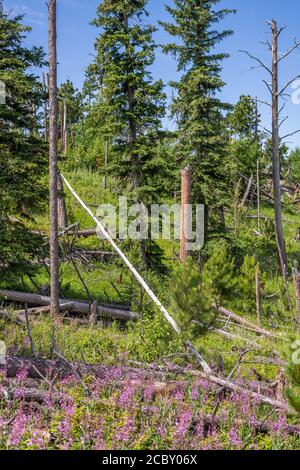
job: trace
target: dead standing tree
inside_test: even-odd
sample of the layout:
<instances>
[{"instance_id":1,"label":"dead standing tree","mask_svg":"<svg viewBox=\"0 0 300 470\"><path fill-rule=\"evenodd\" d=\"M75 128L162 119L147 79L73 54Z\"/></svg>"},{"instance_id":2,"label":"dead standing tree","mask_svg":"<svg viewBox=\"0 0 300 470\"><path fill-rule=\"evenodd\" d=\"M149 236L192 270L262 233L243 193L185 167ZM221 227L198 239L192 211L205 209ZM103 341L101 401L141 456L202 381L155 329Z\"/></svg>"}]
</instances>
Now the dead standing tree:
<instances>
[{"instance_id":1,"label":"dead standing tree","mask_svg":"<svg viewBox=\"0 0 300 470\"><path fill-rule=\"evenodd\" d=\"M300 46L300 41L295 41L294 45L289 50L280 56L278 50L278 39L284 28L278 29L276 21L272 20L271 22L266 22L271 26L272 40L272 44L268 41L265 43L268 47L272 54L272 66L270 67L258 58L252 55L247 51L241 51L257 62L259 67L262 67L271 76L271 82L263 80L268 89L272 98L271 102L264 100L257 100L260 102L269 106L272 111L272 131L265 129L272 137L272 151L273 173L274 198L275 220L275 227L278 251L280 263L280 267L286 281L287 279L287 258L282 216L282 206L281 175L280 152L280 145L282 141L300 131L299 130L280 138L279 132L282 125L288 117L281 119L281 114L285 107L285 103L280 107L279 101L286 95L285 93L288 88L300 75L298 75L289 81L280 89L279 86L279 63L285 59L295 50Z\"/></svg>"},{"instance_id":2,"label":"dead standing tree","mask_svg":"<svg viewBox=\"0 0 300 470\"><path fill-rule=\"evenodd\" d=\"M59 312L59 273L58 230L58 176L57 153L57 64L57 52L56 13L56 0L49 0L48 9L49 45L49 162L50 184L50 262L51 284L51 315L54 320Z\"/></svg>"}]
</instances>

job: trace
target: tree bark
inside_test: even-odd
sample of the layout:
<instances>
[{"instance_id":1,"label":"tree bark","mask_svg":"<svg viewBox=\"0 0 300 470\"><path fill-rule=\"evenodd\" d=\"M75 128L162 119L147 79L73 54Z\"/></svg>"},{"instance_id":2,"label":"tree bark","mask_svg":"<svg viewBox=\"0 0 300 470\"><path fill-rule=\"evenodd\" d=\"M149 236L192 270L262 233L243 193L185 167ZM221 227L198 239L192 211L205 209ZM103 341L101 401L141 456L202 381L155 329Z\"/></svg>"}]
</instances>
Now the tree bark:
<instances>
[{"instance_id":1,"label":"tree bark","mask_svg":"<svg viewBox=\"0 0 300 470\"><path fill-rule=\"evenodd\" d=\"M279 88L278 65L278 30L276 21L272 20L272 144L273 166L274 203L275 213L275 224L277 243L281 268L283 276L287 277L287 259L286 248L282 218L282 203L281 199L282 195L281 186L281 176L280 153L279 124Z\"/></svg>"},{"instance_id":2,"label":"tree bark","mask_svg":"<svg viewBox=\"0 0 300 470\"><path fill-rule=\"evenodd\" d=\"M253 181L253 174L251 174L250 178L249 178L247 187L244 195L242 201L241 205L243 206L245 205L247 201L252 187Z\"/></svg>"},{"instance_id":3,"label":"tree bark","mask_svg":"<svg viewBox=\"0 0 300 470\"><path fill-rule=\"evenodd\" d=\"M49 162L50 184L50 262L51 284L51 314L54 318L59 312L59 267L58 258L59 254L58 245L58 176L57 153L57 115L58 111L57 104L57 52L56 13L56 0L49 0L48 24L49 30Z\"/></svg>"}]
</instances>

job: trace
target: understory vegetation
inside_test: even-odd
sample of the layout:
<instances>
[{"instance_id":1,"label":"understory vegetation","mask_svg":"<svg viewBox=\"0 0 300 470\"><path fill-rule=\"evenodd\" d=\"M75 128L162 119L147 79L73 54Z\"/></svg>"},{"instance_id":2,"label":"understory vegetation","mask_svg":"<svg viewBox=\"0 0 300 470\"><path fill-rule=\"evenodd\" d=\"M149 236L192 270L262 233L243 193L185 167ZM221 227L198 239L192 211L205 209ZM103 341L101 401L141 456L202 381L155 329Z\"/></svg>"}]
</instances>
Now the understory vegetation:
<instances>
[{"instance_id":1,"label":"understory vegetation","mask_svg":"<svg viewBox=\"0 0 300 470\"><path fill-rule=\"evenodd\" d=\"M122 240L118 232L116 242L178 324L181 331L177 334L106 240L85 231L95 229L93 222L66 187L58 193L66 209L67 224L60 220L59 247L59 296L65 307L54 319L47 309L34 311L30 302L13 300L11 292L50 296L50 269L47 156L49 140L48 88L39 77L47 64L41 48L26 49L25 37L30 30L22 25L27 19L0 12L0 80L7 84L7 105L0 105L0 342L6 346L4 363L0 352L0 449L53 450L129 449L274 450L300 449L300 285L298 269L300 262L300 202L299 197L300 151L280 143L280 156L283 221L287 266L283 264L274 226L273 153L271 136L263 130L257 100L245 94L234 104L223 103L217 98L222 88L222 62L228 55L214 52L220 42L224 48L231 31L216 32L214 28L233 10L217 10L217 0L176 0L168 10L171 23L160 24L174 41L162 48L176 60L182 79L170 85L177 91L170 111L177 124L175 131L164 130L162 123L168 111L163 82L152 79L151 70L157 48L153 36L156 28L147 24L146 1L104 0L99 5L93 25L99 30L93 63L88 67L81 91L69 81L60 85L58 96L59 170L95 214L99 205L110 204L119 209L119 196L126 196L129 203L172 205L181 201L181 169L191 167L191 203L205 205L205 246L181 260L179 240ZM95 308L137 313L136 321L119 321L112 314L93 312ZM89 314L70 308L77 300L89 306ZM204 371L199 362L199 353L211 372Z\"/></svg>"}]
</instances>

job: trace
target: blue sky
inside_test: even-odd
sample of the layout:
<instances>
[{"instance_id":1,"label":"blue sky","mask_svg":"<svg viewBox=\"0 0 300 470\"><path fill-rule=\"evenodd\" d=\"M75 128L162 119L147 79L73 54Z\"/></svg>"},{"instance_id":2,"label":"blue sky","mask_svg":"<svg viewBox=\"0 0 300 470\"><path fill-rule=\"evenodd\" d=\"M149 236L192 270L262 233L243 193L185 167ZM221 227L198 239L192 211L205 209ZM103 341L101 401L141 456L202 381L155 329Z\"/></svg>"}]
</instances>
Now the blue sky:
<instances>
[{"instance_id":1,"label":"blue sky","mask_svg":"<svg viewBox=\"0 0 300 470\"><path fill-rule=\"evenodd\" d=\"M238 51L244 48L267 62L271 59L266 47L260 43L269 39L268 28L265 21L273 18L277 20L279 25L287 27L282 36L279 50L283 52L290 47L295 37L300 38L299 18L300 8L299 0L230 0L221 0L220 7L232 8L237 10L237 14L229 17L223 22L222 27L234 29L234 35L223 42L220 50L230 54L230 58L224 62L223 77L226 84L222 93L222 97L226 102L235 103L241 94L248 94L264 99L268 99L268 92L262 80L267 78L266 73L258 68L250 70L253 64L250 59ZM60 82L71 79L79 89L82 84L86 67L92 60L94 40L97 34L97 30L88 24L94 17L99 0L58 0L58 57L59 61L58 78ZM42 45L47 49L47 13L46 0L4 0L5 10L11 10L15 13L24 13L26 23L30 25L33 30L27 41L29 45L33 44ZM165 56L158 49L156 61L153 67L153 74L155 78L161 78L166 84L177 77L176 63L169 57ZM292 132L300 127L300 105L293 104L291 98L288 98L285 114L290 117L282 127L282 135ZM282 84L300 73L300 48L287 61L283 62L280 71ZM156 24L159 18L164 20L168 18L164 7L165 3L172 4L172 0L149 0L148 9L150 13L149 22ZM268 108L262 105L260 109L264 125L270 129L270 117ZM163 43L168 41L168 36L160 28L156 35L157 43ZM300 145L300 133L288 139L288 143L292 146ZM168 127L173 124L168 121ZM288 92L293 93L291 87Z\"/></svg>"}]
</instances>

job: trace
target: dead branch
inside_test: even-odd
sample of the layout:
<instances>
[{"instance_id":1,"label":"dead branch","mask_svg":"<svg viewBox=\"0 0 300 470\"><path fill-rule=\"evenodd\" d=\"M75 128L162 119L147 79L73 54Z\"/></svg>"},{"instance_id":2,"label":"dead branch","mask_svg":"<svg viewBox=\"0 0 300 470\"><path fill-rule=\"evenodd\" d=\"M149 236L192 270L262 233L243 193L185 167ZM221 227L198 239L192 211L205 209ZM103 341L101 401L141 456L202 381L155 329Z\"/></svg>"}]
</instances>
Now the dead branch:
<instances>
[{"instance_id":1,"label":"dead branch","mask_svg":"<svg viewBox=\"0 0 300 470\"><path fill-rule=\"evenodd\" d=\"M7 377L15 377L18 371L25 369L28 371L28 377L37 379L41 378L36 369L38 369L39 373L47 377L54 371L59 379L74 377L74 367L82 376L92 376L103 379L109 379L111 373L110 368L102 365L93 365L82 363L72 363L72 368L66 362L61 360L55 361L51 361L38 358L20 358L11 356L7 358L7 362L5 366L0 366L0 370L6 371ZM252 398L276 408L277 409L286 411L289 409L287 404L284 401L276 400L251 390L245 386L238 385L234 382L215 376L212 374L188 369L184 369L177 366L173 366L168 368L159 368L160 373L180 373L184 375L189 375L207 380L213 384L234 392L245 394ZM128 378L128 373L135 374L140 384L141 382L141 372L145 372L145 376L148 381L150 377L146 370L124 368L124 379ZM153 375L155 371L151 370Z\"/></svg>"},{"instance_id":2,"label":"dead branch","mask_svg":"<svg viewBox=\"0 0 300 470\"><path fill-rule=\"evenodd\" d=\"M233 312L223 307L222 307L215 304L214 303L213 308L223 315L235 321L236 323L244 325L251 328L251 329L257 333L267 337L277 338L274 334L264 329L259 327L251 322L239 316Z\"/></svg>"},{"instance_id":3,"label":"dead branch","mask_svg":"<svg viewBox=\"0 0 300 470\"><path fill-rule=\"evenodd\" d=\"M259 63L259 65L267 71L268 71L271 76L272 76L272 71L263 61L249 53L248 51L243 50L239 50L239 52L241 52L245 54L251 58L252 59Z\"/></svg>"}]
</instances>

